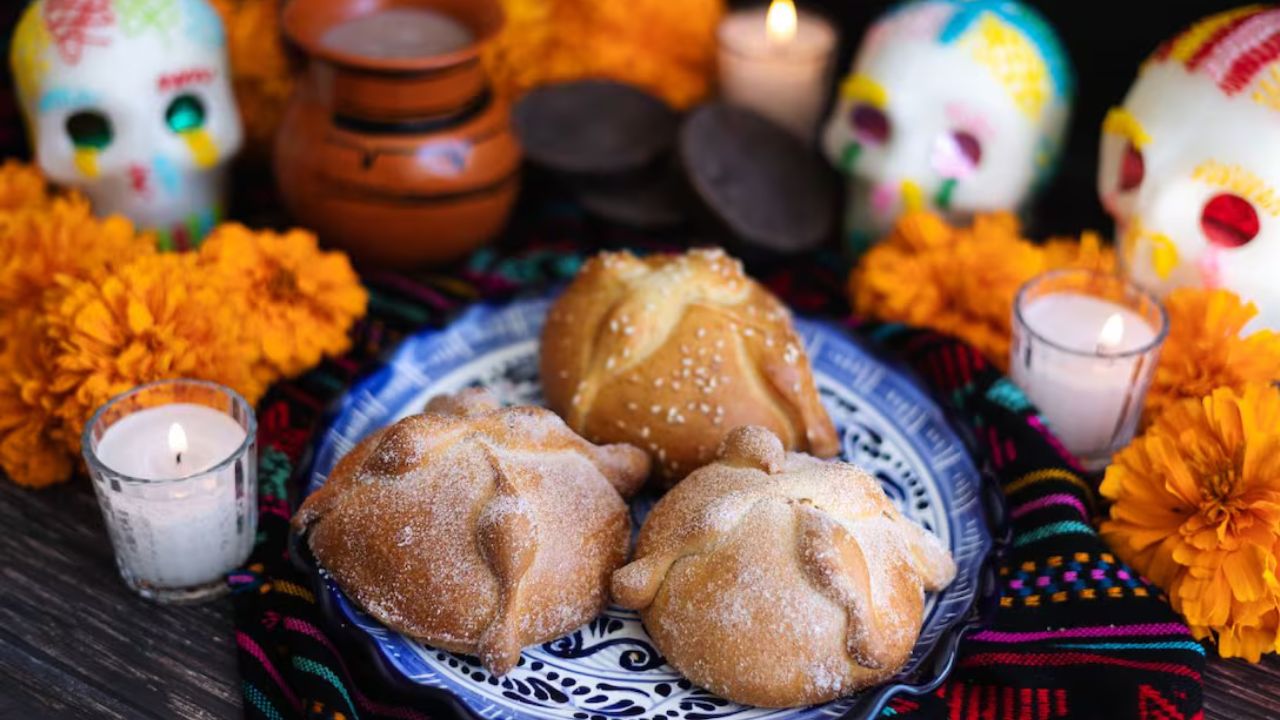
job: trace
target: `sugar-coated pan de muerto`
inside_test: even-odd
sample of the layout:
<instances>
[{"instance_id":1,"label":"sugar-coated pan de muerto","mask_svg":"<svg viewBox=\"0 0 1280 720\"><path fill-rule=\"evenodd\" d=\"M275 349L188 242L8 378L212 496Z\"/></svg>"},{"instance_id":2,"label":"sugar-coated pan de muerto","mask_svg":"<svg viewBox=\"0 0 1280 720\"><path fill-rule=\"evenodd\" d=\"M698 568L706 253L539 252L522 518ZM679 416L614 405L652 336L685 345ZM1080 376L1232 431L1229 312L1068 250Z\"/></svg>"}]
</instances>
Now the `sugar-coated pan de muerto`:
<instances>
[{"instance_id":1,"label":"sugar-coated pan de muerto","mask_svg":"<svg viewBox=\"0 0 1280 720\"><path fill-rule=\"evenodd\" d=\"M717 461L692 473L658 502L642 528L633 561L613 574L612 591L616 603L638 611L659 652L691 681L733 701L764 707L791 707L828 701L892 677L908 659L920 632L926 591L942 590L956 574L953 559L935 536L903 517L871 476L851 465L784 451L778 439L763 427L736 428L725 440Z\"/></svg>"},{"instance_id":2,"label":"sugar-coated pan de muerto","mask_svg":"<svg viewBox=\"0 0 1280 720\"><path fill-rule=\"evenodd\" d=\"M432 399L424 414L408 417L364 439L337 464L324 485L304 502L293 521L296 530L305 532L314 555L353 601L390 628L443 649L475 655L496 676L516 666L522 647L560 637L594 618L607 604L609 575L626 560L631 524L625 500L646 480L650 466L646 453L627 445L595 446L575 434L551 411L532 407L499 408L493 397L480 390Z\"/></svg>"},{"instance_id":3,"label":"sugar-coated pan de muerto","mask_svg":"<svg viewBox=\"0 0 1280 720\"><path fill-rule=\"evenodd\" d=\"M696 249L682 255L657 255L641 259L629 253L602 253L589 261L550 311L542 334L540 371L547 402L574 429L595 442L627 442L649 451L660 479L670 484L711 460L726 432L740 425L760 425L773 431L787 447L827 458L839 451L838 437L818 395L807 358L786 306L744 274L740 263L717 249Z\"/></svg>"}]
</instances>

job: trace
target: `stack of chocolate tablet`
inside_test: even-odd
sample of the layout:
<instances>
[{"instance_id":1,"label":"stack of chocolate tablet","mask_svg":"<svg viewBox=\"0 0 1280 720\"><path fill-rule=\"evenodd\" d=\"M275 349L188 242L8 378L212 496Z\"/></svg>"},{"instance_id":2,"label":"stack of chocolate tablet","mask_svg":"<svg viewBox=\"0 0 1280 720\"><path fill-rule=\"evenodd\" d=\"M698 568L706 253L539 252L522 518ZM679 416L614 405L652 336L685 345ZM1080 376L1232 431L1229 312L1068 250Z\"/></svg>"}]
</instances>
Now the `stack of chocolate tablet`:
<instances>
[{"instance_id":1,"label":"stack of chocolate tablet","mask_svg":"<svg viewBox=\"0 0 1280 720\"><path fill-rule=\"evenodd\" d=\"M629 85L603 80L588 80L547 86L529 93L514 107L514 124L530 163L562 183L588 212L612 222L647 229L666 229L692 225L713 234L743 254L791 254L815 249L834 234L838 209L838 182L817 153L777 126L750 111L715 102L697 108L684 118L657 98Z\"/></svg>"}]
</instances>

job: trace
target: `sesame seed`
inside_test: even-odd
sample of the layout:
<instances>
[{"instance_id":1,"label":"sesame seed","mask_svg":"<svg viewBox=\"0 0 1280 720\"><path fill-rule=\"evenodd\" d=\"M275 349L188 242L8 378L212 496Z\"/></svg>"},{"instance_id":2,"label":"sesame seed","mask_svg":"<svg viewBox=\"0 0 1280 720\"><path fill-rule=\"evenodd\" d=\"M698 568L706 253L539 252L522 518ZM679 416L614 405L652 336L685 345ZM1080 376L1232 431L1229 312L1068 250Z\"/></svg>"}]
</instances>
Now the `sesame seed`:
<instances>
[{"instance_id":1,"label":"sesame seed","mask_svg":"<svg viewBox=\"0 0 1280 720\"><path fill-rule=\"evenodd\" d=\"M641 428L640 434L641 438L648 438L651 433L650 429L647 425Z\"/></svg>"},{"instance_id":2,"label":"sesame seed","mask_svg":"<svg viewBox=\"0 0 1280 720\"><path fill-rule=\"evenodd\" d=\"M652 414L659 414L662 409L660 405L651 405L650 410Z\"/></svg>"},{"instance_id":3,"label":"sesame seed","mask_svg":"<svg viewBox=\"0 0 1280 720\"><path fill-rule=\"evenodd\" d=\"M626 406L628 410L634 411L638 409L637 403L633 402L628 402Z\"/></svg>"},{"instance_id":4,"label":"sesame seed","mask_svg":"<svg viewBox=\"0 0 1280 720\"><path fill-rule=\"evenodd\" d=\"M700 339L706 336L706 332L705 328L700 327L695 331L695 336Z\"/></svg>"}]
</instances>

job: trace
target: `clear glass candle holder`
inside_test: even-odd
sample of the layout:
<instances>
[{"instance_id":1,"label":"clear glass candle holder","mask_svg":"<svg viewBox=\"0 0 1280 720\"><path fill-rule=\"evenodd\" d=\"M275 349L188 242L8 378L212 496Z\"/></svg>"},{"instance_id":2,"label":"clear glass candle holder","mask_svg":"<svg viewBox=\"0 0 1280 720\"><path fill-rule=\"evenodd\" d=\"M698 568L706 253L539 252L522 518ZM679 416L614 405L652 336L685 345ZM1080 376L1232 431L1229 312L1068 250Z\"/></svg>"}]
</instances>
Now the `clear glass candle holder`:
<instances>
[{"instance_id":1,"label":"clear glass candle holder","mask_svg":"<svg viewBox=\"0 0 1280 720\"><path fill-rule=\"evenodd\" d=\"M142 596L163 603L198 602L226 593L225 575L245 562L254 544L257 520L257 461L256 422L252 408L237 392L213 383L193 380L172 380L147 384L119 395L97 410L85 429L81 446L115 553L116 561L125 583Z\"/></svg>"},{"instance_id":2,"label":"clear glass candle holder","mask_svg":"<svg viewBox=\"0 0 1280 720\"><path fill-rule=\"evenodd\" d=\"M1086 270L1062 270L1046 273L1024 284L1014 301L1011 361L1011 377L1040 411L1053 432L1089 471L1105 468L1113 454L1131 442L1142 414L1145 398L1168 328L1168 316L1157 298L1116 275Z\"/></svg>"}]
</instances>

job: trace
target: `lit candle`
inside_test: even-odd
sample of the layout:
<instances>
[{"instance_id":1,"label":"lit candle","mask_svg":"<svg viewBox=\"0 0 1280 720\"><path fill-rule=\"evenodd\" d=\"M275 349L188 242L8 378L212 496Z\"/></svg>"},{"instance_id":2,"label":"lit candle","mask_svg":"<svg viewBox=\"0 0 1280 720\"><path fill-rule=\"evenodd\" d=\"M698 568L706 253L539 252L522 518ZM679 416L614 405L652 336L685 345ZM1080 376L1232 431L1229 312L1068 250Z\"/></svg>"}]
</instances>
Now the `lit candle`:
<instances>
[{"instance_id":1,"label":"lit candle","mask_svg":"<svg viewBox=\"0 0 1280 720\"><path fill-rule=\"evenodd\" d=\"M1084 271L1058 271L1034 279L1021 290L1015 304L1011 372L1013 380L1025 391L1061 442L1091 470L1105 465L1113 453L1131 441L1140 418L1145 395L1167 328L1167 319L1158 301L1117 277Z\"/></svg>"},{"instance_id":2,"label":"lit candle","mask_svg":"<svg viewBox=\"0 0 1280 720\"><path fill-rule=\"evenodd\" d=\"M738 11L726 16L718 31L720 84L723 97L730 102L756 111L807 141L813 137L829 83L836 40L835 30L829 22L815 15L797 11L792 0L773 0L767 10L760 8Z\"/></svg>"},{"instance_id":3,"label":"lit candle","mask_svg":"<svg viewBox=\"0 0 1280 720\"><path fill-rule=\"evenodd\" d=\"M198 600L224 591L223 576L243 562L251 549L256 523L256 448L252 438L254 424L251 410L240 397L220 386L192 381L174 381L141 387L115 399L99 410L85 432L85 455L116 552L117 562L127 583L147 597L169 601Z\"/></svg>"},{"instance_id":4,"label":"lit candle","mask_svg":"<svg viewBox=\"0 0 1280 720\"><path fill-rule=\"evenodd\" d=\"M99 442L97 451L99 459L109 468L119 473L144 480L170 480L204 472L231 455L244 441L247 432L226 413L202 405L187 403L174 403L138 411L122 419L110 427Z\"/></svg>"}]
</instances>

